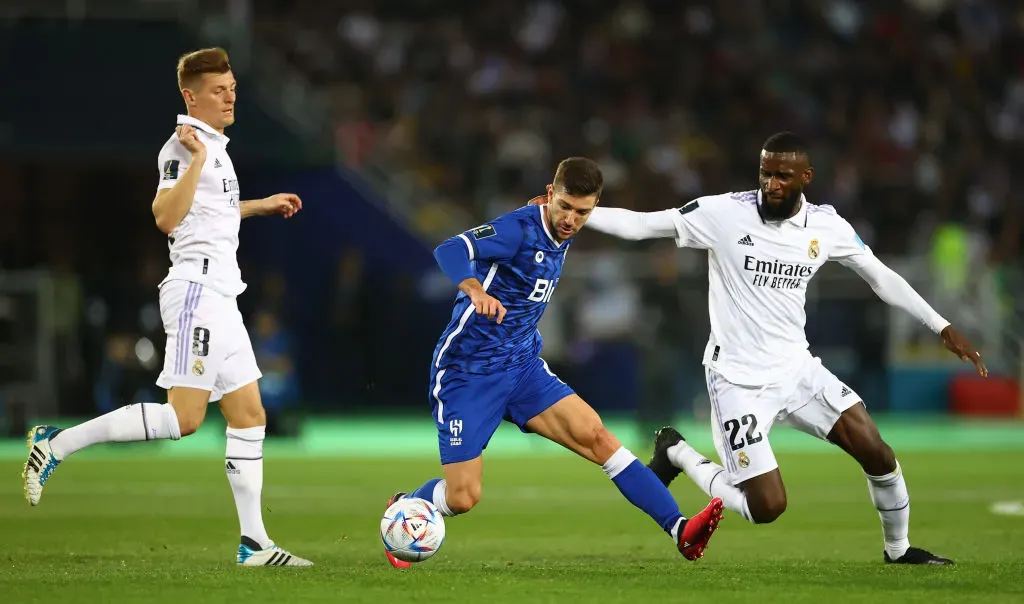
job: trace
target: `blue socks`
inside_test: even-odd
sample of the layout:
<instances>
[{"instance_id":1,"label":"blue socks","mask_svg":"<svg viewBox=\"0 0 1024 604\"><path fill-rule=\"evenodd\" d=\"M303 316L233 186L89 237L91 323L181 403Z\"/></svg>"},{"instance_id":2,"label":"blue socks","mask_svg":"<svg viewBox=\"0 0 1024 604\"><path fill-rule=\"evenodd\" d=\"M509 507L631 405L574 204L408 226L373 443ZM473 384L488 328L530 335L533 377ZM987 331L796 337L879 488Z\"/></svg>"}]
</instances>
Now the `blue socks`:
<instances>
[{"instance_id":1,"label":"blue socks","mask_svg":"<svg viewBox=\"0 0 1024 604\"><path fill-rule=\"evenodd\" d=\"M630 451L623 447L612 455L602 467L628 501L651 517L667 533L676 539L680 521L685 519L672 495L657 477L652 470L639 461ZM445 479L433 478L406 496L424 499L433 503L444 516L453 516L447 504L446 497L447 485Z\"/></svg>"},{"instance_id":2,"label":"blue socks","mask_svg":"<svg viewBox=\"0 0 1024 604\"><path fill-rule=\"evenodd\" d=\"M630 451L622 446L602 467L629 502L649 515L663 530L674 538L678 538L675 532L683 517L676 502L669 491L651 470L637 459Z\"/></svg>"},{"instance_id":3,"label":"blue socks","mask_svg":"<svg viewBox=\"0 0 1024 604\"><path fill-rule=\"evenodd\" d=\"M435 486L443 479L437 478L429 480L423 485L408 495L409 496L424 499L433 502L433 497Z\"/></svg>"}]
</instances>

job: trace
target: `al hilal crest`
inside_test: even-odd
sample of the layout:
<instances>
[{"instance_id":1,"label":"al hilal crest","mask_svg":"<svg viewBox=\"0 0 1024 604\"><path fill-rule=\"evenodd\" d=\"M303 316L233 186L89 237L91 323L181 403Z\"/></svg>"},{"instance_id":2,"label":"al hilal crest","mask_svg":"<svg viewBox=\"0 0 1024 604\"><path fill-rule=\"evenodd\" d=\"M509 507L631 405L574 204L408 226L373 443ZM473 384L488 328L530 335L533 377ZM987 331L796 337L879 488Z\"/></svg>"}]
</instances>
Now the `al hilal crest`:
<instances>
[{"instance_id":1,"label":"al hilal crest","mask_svg":"<svg viewBox=\"0 0 1024 604\"><path fill-rule=\"evenodd\" d=\"M819 255L819 243L817 239L812 239L809 245L808 254L810 259L816 259Z\"/></svg>"}]
</instances>

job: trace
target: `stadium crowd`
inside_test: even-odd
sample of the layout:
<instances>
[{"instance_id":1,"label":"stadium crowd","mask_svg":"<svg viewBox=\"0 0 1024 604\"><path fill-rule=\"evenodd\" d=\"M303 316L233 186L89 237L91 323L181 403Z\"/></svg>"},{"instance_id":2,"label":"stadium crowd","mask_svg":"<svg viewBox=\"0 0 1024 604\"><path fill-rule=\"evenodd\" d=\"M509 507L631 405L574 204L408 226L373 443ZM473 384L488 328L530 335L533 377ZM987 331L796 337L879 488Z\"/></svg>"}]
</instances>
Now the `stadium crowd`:
<instances>
[{"instance_id":1,"label":"stadium crowd","mask_svg":"<svg viewBox=\"0 0 1024 604\"><path fill-rule=\"evenodd\" d=\"M660 209L704 193L753 187L758 146L770 132L791 128L811 139L820 180L811 188L816 201L834 204L881 255L925 250L934 226L953 220L969 229L977 257L999 263L1021 256L1020 165L1024 135L1024 8L1010 1L886 0L726 0L710 2L543 0L520 3L489 0L473 3L433 1L319 3L304 1L254 3L256 29L263 43L273 44L317 84L332 91L337 143L345 162L352 166L381 165L392 173L410 176L437 195L421 216L427 221L443 203L460 206L479 218L494 216L541 192L557 159L574 153L600 159L608 182L607 203L638 209Z\"/></svg>"}]
</instances>

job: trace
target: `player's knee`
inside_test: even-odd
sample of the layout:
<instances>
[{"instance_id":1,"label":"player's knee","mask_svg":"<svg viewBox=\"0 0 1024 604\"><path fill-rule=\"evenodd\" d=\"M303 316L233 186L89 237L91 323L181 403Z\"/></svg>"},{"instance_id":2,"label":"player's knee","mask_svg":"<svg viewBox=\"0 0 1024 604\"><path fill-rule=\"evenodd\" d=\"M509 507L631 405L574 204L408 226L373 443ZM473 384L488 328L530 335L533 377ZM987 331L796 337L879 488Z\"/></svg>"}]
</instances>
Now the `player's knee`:
<instances>
[{"instance_id":1,"label":"player's knee","mask_svg":"<svg viewBox=\"0 0 1024 604\"><path fill-rule=\"evenodd\" d=\"M462 514L468 512L481 500L482 494L482 485L477 484L461 486L455 489L451 488L450 483L446 495L446 503L453 514Z\"/></svg>"},{"instance_id":2,"label":"player's knee","mask_svg":"<svg viewBox=\"0 0 1024 604\"><path fill-rule=\"evenodd\" d=\"M192 414L188 413L184 414L179 413L178 418L179 430L182 438L194 434L198 429L202 423L204 418L202 415Z\"/></svg>"},{"instance_id":3,"label":"player's knee","mask_svg":"<svg viewBox=\"0 0 1024 604\"><path fill-rule=\"evenodd\" d=\"M895 454L891 447L879 437L873 442L869 446L865 447L859 460L864 471L869 474L878 476L890 473L896 469L896 461Z\"/></svg>"},{"instance_id":4,"label":"player's knee","mask_svg":"<svg viewBox=\"0 0 1024 604\"><path fill-rule=\"evenodd\" d=\"M266 425L266 412L260 403L236 410L229 419L229 425L234 428L248 428Z\"/></svg>"},{"instance_id":5,"label":"player's knee","mask_svg":"<svg viewBox=\"0 0 1024 604\"><path fill-rule=\"evenodd\" d=\"M778 519L786 510L787 506L787 499L785 493L773 493L771 494L764 494L754 497L748 496L748 506L751 516L751 520L756 524L766 524L771 523Z\"/></svg>"}]
</instances>

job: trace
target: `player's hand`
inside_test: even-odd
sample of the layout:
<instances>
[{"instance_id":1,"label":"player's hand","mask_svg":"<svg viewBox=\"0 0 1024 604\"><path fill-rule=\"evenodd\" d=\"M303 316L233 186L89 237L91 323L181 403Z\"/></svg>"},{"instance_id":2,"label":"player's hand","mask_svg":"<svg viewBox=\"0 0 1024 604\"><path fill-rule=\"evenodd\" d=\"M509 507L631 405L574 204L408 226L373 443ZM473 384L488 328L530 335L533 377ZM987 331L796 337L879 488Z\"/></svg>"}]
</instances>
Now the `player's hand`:
<instances>
[{"instance_id":1,"label":"player's hand","mask_svg":"<svg viewBox=\"0 0 1024 604\"><path fill-rule=\"evenodd\" d=\"M486 316L490 319L495 320L497 324L501 323L507 311L500 301L482 291L471 297L471 302L474 306L477 314L481 314Z\"/></svg>"},{"instance_id":2,"label":"player's hand","mask_svg":"<svg viewBox=\"0 0 1024 604\"><path fill-rule=\"evenodd\" d=\"M979 353L967 338L956 330L950 325L943 329L940 335L946 348L955 354L963 361L971 361L974 365L979 375L983 377L988 377L988 371Z\"/></svg>"},{"instance_id":3,"label":"player's hand","mask_svg":"<svg viewBox=\"0 0 1024 604\"><path fill-rule=\"evenodd\" d=\"M266 215L280 215L285 218L289 218L302 209L302 202L298 195L291 193L279 193L261 200L261 214Z\"/></svg>"},{"instance_id":4,"label":"player's hand","mask_svg":"<svg viewBox=\"0 0 1024 604\"><path fill-rule=\"evenodd\" d=\"M176 133L179 141L190 153L194 158L202 153L205 157L206 148L204 144L200 141L195 128L186 124L176 126Z\"/></svg>"}]
</instances>

